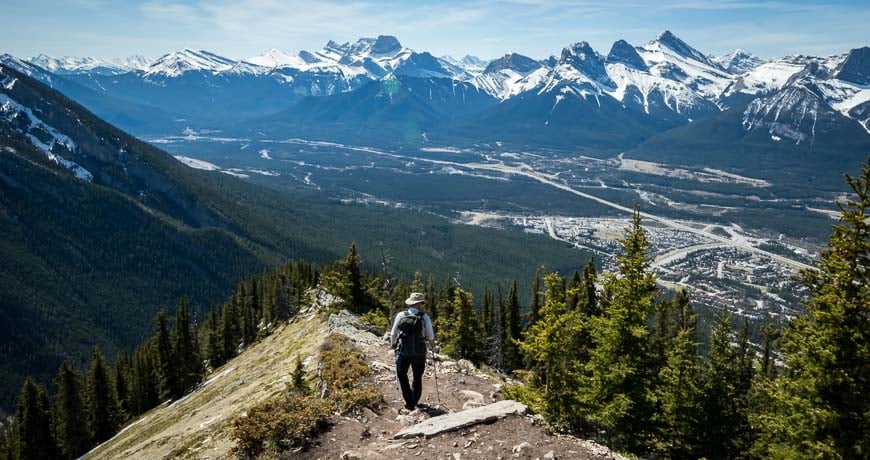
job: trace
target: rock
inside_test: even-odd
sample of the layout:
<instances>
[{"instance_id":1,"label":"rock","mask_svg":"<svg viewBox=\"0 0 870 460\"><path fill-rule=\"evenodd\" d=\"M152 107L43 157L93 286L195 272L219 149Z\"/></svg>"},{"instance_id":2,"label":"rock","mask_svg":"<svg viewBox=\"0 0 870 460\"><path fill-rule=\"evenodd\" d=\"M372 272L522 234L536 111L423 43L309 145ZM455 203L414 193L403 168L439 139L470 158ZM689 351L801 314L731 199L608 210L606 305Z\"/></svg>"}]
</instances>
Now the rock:
<instances>
[{"instance_id":1,"label":"rock","mask_svg":"<svg viewBox=\"0 0 870 460\"><path fill-rule=\"evenodd\" d=\"M460 359L457 363L457 367L459 371L466 374L476 369L474 365L474 364L469 361L464 359Z\"/></svg>"},{"instance_id":2,"label":"rock","mask_svg":"<svg viewBox=\"0 0 870 460\"><path fill-rule=\"evenodd\" d=\"M460 393L461 397L467 401L476 403L480 405L485 405L484 396L480 393L475 391L469 390L461 390Z\"/></svg>"},{"instance_id":3,"label":"rock","mask_svg":"<svg viewBox=\"0 0 870 460\"><path fill-rule=\"evenodd\" d=\"M525 414L528 410L527 405L511 400L504 400L496 403L428 419L416 425L402 430L395 435L393 439L410 438L420 436L430 437L445 432L453 431L481 423L487 423L512 414Z\"/></svg>"},{"instance_id":4,"label":"rock","mask_svg":"<svg viewBox=\"0 0 870 460\"><path fill-rule=\"evenodd\" d=\"M512 449L512 453L517 454L521 454L529 448L532 446L527 442L522 442L521 444L513 446Z\"/></svg>"},{"instance_id":5,"label":"rock","mask_svg":"<svg viewBox=\"0 0 870 460\"><path fill-rule=\"evenodd\" d=\"M453 453L453 456L454 460L461 460L461 454L459 453Z\"/></svg>"},{"instance_id":6,"label":"rock","mask_svg":"<svg viewBox=\"0 0 870 460\"><path fill-rule=\"evenodd\" d=\"M554 451L550 450L543 456L543 460L557 460Z\"/></svg>"},{"instance_id":7,"label":"rock","mask_svg":"<svg viewBox=\"0 0 870 460\"><path fill-rule=\"evenodd\" d=\"M344 452L340 455L340 459L343 460L364 460L364 456L358 452L351 450L349 450Z\"/></svg>"}]
</instances>

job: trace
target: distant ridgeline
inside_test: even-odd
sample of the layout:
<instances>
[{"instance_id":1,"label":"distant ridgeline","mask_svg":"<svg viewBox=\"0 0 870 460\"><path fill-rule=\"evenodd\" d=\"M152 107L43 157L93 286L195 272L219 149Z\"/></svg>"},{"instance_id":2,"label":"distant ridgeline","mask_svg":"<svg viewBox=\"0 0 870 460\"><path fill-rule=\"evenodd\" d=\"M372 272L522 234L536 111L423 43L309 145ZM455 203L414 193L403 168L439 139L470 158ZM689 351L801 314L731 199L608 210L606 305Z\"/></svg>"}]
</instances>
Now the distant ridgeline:
<instances>
[{"instance_id":1,"label":"distant ridgeline","mask_svg":"<svg viewBox=\"0 0 870 460\"><path fill-rule=\"evenodd\" d=\"M843 206L842 217L816 267L802 275L813 296L806 303L807 314L793 318L784 328L766 327L759 361L746 322L735 332L729 313L723 310L711 330L707 353L702 353L698 319L687 292L665 299L650 269L650 247L637 210L621 242L618 273L597 274L593 263L567 279L556 273L534 278L530 303L520 307L515 280L506 295L486 289L479 303L450 276L437 286L432 274L392 283L362 270L355 244L344 259L320 269L300 261L242 283L222 308L212 310L201 325L192 324L186 299L177 304L174 329L169 327L165 310L157 314L155 334L131 353L122 355L110 368L96 349L85 380L68 362L58 371L56 395L49 399L46 389L28 378L21 391L14 421L4 425L0 442L0 459L14 449L21 458L73 458L114 434L124 422L168 399L176 399L195 388L208 372L237 355L312 303L311 294L323 289L340 300L330 308L348 308L380 332L389 328L389 315L404 307L401 301L412 291L425 292L429 311L445 353L515 375L524 383L504 387L504 397L525 402L558 431L601 434L614 448L640 455L656 455L665 458L786 458L813 457L864 458L870 450L870 371L865 364L870 353L870 267L866 266L870 249L870 160L857 178L846 177L856 199ZM260 442L241 451L262 452ZM272 439L285 439L279 431Z\"/></svg>"}]
</instances>

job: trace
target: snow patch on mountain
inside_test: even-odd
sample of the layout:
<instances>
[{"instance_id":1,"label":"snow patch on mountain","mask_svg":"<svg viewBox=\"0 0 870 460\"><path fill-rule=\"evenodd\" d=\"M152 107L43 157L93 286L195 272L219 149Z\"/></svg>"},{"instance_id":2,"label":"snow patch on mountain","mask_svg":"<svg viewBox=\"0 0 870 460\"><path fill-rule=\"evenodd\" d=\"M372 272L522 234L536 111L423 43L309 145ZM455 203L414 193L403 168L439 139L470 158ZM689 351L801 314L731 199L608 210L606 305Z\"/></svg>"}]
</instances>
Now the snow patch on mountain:
<instances>
[{"instance_id":1,"label":"snow patch on mountain","mask_svg":"<svg viewBox=\"0 0 870 460\"><path fill-rule=\"evenodd\" d=\"M43 152L52 161L71 171L77 178L91 183L93 176L89 171L73 161L67 160L55 151L58 146L64 148L70 153L74 153L77 149L75 142L69 137L44 122L35 115L30 108L24 106L5 94L0 94L0 115L9 123L23 114L28 118L28 123L26 135L33 145Z\"/></svg>"},{"instance_id":2,"label":"snow patch on mountain","mask_svg":"<svg viewBox=\"0 0 870 460\"><path fill-rule=\"evenodd\" d=\"M739 92L753 95L764 94L781 89L791 78L805 68L805 64L782 59L778 59L764 63L738 76L724 91L723 95L728 96Z\"/></svg>"},{"instance_id":3,"label":"snow patch on mountain","mask_svg":"<svg viewBox=\"0 0 870 460\"><path fill-rule=\"evenodd\" d=\"M660 93L665 105L672 111L686 116L691 110L710 104L681 82L667 79L633 68L621 63L606 65L607 72L616 85L616 89L608 92L611 96L624 103L627 94L634 94L630 90L635 87L643 99L637 102L642 103L645 113L650 114L650 95L654 92Z\"/></svg>"},{"instance_id":4,"label":"snow patch on mountain","mask_svg":"<svg viewBox=\"0 0 870 460\"><path fill-rule=\"evenodd\" d=\"M823 101L805 84L791 85L785 89L770 96L756 99L752 101L744 112L743 125L747 131L760 128L768 130L771 137L776 136L793 140L797 144L804 142L814 142L816 133L815 128Z\"/></svg>"}]
</instances>

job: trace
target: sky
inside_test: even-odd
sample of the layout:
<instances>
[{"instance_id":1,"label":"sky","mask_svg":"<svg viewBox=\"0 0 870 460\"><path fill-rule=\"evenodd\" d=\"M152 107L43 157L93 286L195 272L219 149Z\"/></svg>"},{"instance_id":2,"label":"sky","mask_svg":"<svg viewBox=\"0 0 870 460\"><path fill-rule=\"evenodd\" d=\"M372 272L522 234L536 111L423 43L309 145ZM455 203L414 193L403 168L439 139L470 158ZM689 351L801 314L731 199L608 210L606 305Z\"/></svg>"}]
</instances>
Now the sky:
<instances>
[{"instance_id":1,"label":"sky","mask_svg":"<svg viewBox=\"0 0 870 460\"><path fill-rule=\"evenodd\" d=\"M137 54L152 58L184 48L203 49L235 59L260 55L273 47L289 53L319 49L330 39L341 42L384 34L395 35L404 45L415 50L459 57L469 54L490 60L512 51L539 59L556 54L569 43L587 40L599 53L606 54L614 41L622 38L635 45L647 43L666 28L703 53L721 55L740 47L766 59L791 54L829 55L843 53L853 48L870 45L870 1L651 0L601 1L567 0L507 0L435 1L421 0L307 1L285 0L158 0L147 1L111 0L5 0L0 12L0 52L26 58L42 53L58 56L122 57Z\"/></svg>"}]
</instances>

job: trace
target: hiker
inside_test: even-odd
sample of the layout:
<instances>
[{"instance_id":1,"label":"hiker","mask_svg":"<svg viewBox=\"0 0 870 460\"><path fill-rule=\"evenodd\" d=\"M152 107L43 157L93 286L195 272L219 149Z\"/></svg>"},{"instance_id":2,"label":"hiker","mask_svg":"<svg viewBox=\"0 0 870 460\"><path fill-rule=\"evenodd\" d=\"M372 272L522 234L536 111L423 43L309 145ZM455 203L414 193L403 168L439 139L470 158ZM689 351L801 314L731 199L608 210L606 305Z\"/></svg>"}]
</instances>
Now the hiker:
<instances>
[{"instance_id":1,"label":"hiker","mask_svg":"<svg viewBox=\"0 0 870 460\"><path fill-rule=\"evenodd\" d=\"M423 293L414 292L405 300L408 310L399 312L396 316L392 328L390 337L391 343L396 352L396 366L397 376L406 408L410 411L418 407L422 392L422 378L426 363L427 341L433 346L433 352L438 353L438 348L430 317L422 311L425 306L425 297ZM408 372L409 366L413 374L413 384L409 386Z\"/></svg>"}]
</instances>

